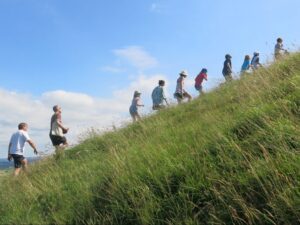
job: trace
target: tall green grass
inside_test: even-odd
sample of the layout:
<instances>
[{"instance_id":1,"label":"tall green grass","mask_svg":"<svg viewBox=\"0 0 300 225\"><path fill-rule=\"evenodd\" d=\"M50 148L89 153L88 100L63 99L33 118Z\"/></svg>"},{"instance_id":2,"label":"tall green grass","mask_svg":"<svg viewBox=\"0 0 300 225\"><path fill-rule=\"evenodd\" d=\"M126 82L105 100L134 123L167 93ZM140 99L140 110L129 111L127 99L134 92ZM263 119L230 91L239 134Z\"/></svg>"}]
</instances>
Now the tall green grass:
<instances>
[{"instance_id":1,"label":"tall green grass","mask_svg":"<svg viewBox=\"0 0 300 225\"><path fill-rule=\"evenodd\" d=\"M284 60L250 75L245 75L240 79L224 85L190 103L164 110L139 122L122 129L99 136L95 134L71 150L63 157L57 160L50 158L39 162L32 167L28 173L17 178L5 177L0 186L0 224L179 224L268 224L272 225L300 223L300 66L300 54L295 54Z\"/></svg>"}]
</instances>

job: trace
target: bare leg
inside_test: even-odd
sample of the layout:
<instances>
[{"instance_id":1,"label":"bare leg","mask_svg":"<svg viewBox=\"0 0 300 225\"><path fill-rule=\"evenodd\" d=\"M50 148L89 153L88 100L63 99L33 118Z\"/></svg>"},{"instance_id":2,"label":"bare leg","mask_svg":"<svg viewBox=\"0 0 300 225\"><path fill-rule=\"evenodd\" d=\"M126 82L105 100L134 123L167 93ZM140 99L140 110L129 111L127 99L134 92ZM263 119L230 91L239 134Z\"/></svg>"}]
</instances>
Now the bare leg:
<instances>
[{"instance_id":1,"label":"bare leg","mask_svg":"<svg viewBox=\"0 0 300 225\"><path fill-rule=\"evenodd\" d=\"M182 103L182 99L177 97L176 99L177 99L178 104L181 104Z\"/></svg>"},{"instance_id":2,"label":"bare leg","mask_svg":"<svg viewBox=\"0 0 300 225\"><path fill-rule=\"evenodd\" d=\"M136 117L136 121L141 120L141 117L137 112Z\"/></svg>"},{"instance_id":3,"label":"bare leg","mask_svg":"<svg viewBox=\"0 0 300 225\"><path fill-rule=\"evenodd\" d=\"M21 170L21 168L15 168L14 175L14 176L18 176Z\"/></svg>"},{"instance_id":4,"label":"bare leg","mask_svg":"<svg viewBox=\"0 0 300 225\"><path fill-rule=\"evenodd\" d=\"M185 92L185 97L188 98L188 102L190 102L192 100L192 96L190 94L186 93Z\"/></svg>"},{"instance_id":5,"label":"bare leg","mask_svg":"<svg viewBox=\"0 0 300 225\"><path fill-rule=\"evenodd\" d=\"M27 159L24 159L22 162L22 166L24 171L26 172L28 167L28 163Z\"/></svg>"}]
</instances>

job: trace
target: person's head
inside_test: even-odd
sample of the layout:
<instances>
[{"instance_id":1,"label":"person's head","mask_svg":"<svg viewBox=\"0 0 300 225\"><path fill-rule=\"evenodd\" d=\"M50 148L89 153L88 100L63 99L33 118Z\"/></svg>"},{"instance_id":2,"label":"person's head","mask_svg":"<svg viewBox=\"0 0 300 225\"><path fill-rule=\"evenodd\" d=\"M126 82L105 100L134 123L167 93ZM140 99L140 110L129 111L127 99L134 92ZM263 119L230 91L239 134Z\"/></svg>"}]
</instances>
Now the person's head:
<instances>
[{"instance_id":1,"label":"person's head","mask_svg":"<svg viewBox=\"0 0 300 225\"><path fill-rule=\"evenodd\" d=\"M53 105L53 110L55 113L60 112L61 112L61 107L59 105L55 105L54 107Z\"/></svg>"},{"instance_id":2,"label":"person's head","mask_svg":"<svg viewBox=\"0 0 300 225\"><path fill-rule=\"evenodd\" d=\"M259 56L260 53L258 52L254 52L254 56Z\"/></svg>"},{"instance_id":3,"label":"person's head","mask_svg":"<svg viewBox=\"0 0 300 225\"><path fill-rule=\"evenodd\" d=\"M246 61L250 60L250 56L248 55L245 56L245 61Z\"/></svg>"},{"instance_id":4,"label":"person's head","mask_svg":"<svg viewBox=\"0 0 300 225\"><path fill-rule=\"evenodd\" d=\"M137 91L135 91L134 94L134 98L142 96L141 95L141 93Z\"/></svg>"},{"instance_id":5,"label":"person's head","mask_svg":"<svg viewBox=\"0 0 300 225\"><path fill-rule=\"evenodd\" d=\"M229 54L226 54L225 56L225 60L226 58L227 60L232 58L233 57Z\"/></svg>"},{"instance_id":6,"label":"person's head","mask_svg":"<svg viewBox=\"0 0 300 225\"><path fill-rule=\"evenodd\" d=\"M188 75L187 71L185 70L183 70L179 75L184 78L186 78Z\"/></svg>"},{"instance_id":7,"label":"person's head","mask_svg":"<svg viewBox=\"0 0 300 225\"><path fill-rule=\"evenodd\" d=\"M282 38L278 38L277 41L277 43L283 43L283 39Z\"/></svg>"},{"instance_id":8,"label":"person's head","mask_svg":"<svg viewBox=\"0 0 300 225\"><path fill-rule=\"evenodd\" d=\"M158 84L160 85L158 86L165 86L165 81L163 80L159 80Z\"/></svg>"},{"instance_id":9,"label":"person's head","mask_svg":"<svg viewBox=\"0 0 300 225\"><path fill-rule=\"evenodd\" d=\"M27 124L23 122L18 125L18 129L21 130L27 131L28 129L28 124Z\"/></svg>"},{"instance_id":10,"label":"person's head","mask_svg":"<svg viewBox=\"0 0 300 225\"><path fill-rule=\"evenodd\" d=\"M205 68L204 67L201 71L201 73L207 73L209 71Z\"/></svg>"}]
</instances>

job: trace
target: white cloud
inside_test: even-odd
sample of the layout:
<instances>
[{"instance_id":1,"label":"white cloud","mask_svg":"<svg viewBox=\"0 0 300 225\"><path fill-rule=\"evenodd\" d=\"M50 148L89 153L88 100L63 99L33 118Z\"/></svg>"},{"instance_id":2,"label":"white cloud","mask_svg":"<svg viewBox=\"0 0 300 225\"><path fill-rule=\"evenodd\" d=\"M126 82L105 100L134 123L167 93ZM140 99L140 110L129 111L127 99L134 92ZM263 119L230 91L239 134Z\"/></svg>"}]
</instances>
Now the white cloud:
<instances>
[{"instance_id":1,"label":"white cloud","mask_svg":"<svg viewBox=\"0 0 300 225\"><path fill-rule=\"evenodd\" d=\"M112 73L119 73L124 72L124 69L121 68L116 66L105 66L101 68L102 71Z\"/></svg>"},{"instance_id":2,"label":"white cloud","mask_svg":"<svg viewBox=\"0 0 300 225\"><path fill-rule=\"evenodd\" d=\"M157 59L152 56L141 47L139 46L130 46L128 47L127 47L120 49L113 50L113 53L118 57L127 61L128 62L137 69L142 70L156 67L158 64L158 63Z\"/></svg>"}]
</instances>

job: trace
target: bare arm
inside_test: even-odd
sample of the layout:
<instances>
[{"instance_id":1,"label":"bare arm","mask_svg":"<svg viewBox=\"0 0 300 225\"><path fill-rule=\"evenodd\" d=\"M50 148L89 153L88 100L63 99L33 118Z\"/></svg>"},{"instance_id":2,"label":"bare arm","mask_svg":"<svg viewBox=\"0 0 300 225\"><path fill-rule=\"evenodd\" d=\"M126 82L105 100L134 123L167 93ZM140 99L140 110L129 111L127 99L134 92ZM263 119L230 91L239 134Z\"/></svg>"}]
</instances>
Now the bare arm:
<instances>
[{"instance_id":1,"label":"bare arm","mask_svg":"<svg viewBox=\"0 0 300 225\"><path fill-rule=\"evenodd\" d=\"M29 140L26 142L28 142L30 146L34 149L34 154L38 154L38 152L36 148L36 146L33 141Z\"/></svg>"},{"instance_id":2,"label":"bare arm","mask_svg":"<svg viewBox=\"0 0 300 225\"><path fill-rule=\"evenodd\" d=\"M64 130L69 130L69 128L64 127L62 123L59 119L57 119L57 123L60 128Z\"/></svg>"},{"instance_id":3,"label":"bare arm","mask_svg":"<svg viewBox=\"0 0 300 225\"><path fill-rule=\"evenodd\" d=\"M12 144L11 143L10 141L8 148L8 158L6 158L10 161L12 157L10 153L10 149Z\"/></svg>"}]
</instances>

